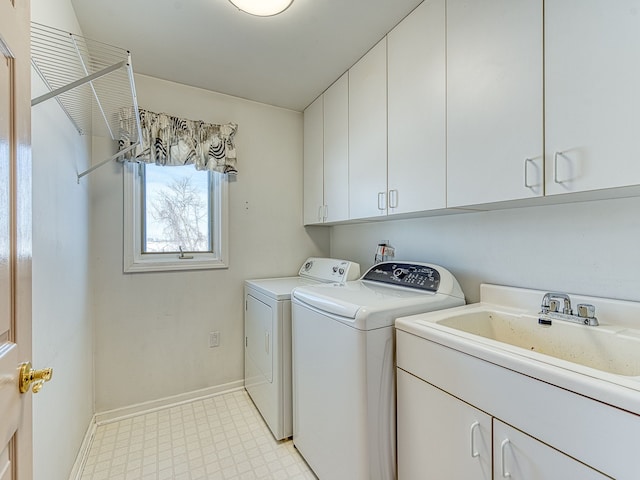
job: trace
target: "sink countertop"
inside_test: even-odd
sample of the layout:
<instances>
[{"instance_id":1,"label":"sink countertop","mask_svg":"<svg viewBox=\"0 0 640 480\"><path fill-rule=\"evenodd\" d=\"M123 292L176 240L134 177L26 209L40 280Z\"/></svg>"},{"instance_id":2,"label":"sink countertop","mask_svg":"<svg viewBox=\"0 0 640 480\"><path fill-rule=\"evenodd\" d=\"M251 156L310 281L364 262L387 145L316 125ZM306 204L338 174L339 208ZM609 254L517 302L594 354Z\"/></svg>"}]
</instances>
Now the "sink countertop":
<instances>
[{"instance_id":1,"label":"sink countertop","mask_svg":"<svg viewBox=\"0 0 640 480\"><path fill-rule=\"evenodd\" d=\"M512 315L529 317L536 321L541 299L545 292L484 284L481 288L481 302L451 309L396 319L396 328L401 330L545 382L636 414L640 416L640 378L611 373L480 336L435 323L449 317L466 313L489 311L500 312ZM640 303L583 296L570 294L574 307L579 303L593 303L601 325L596 327L576 325L577 328L609 330L613 333L640 337L639 323L634 324L635 319L640 317ZM615 326L607 320L615 318Z\"/></svg>"}]
</instances>

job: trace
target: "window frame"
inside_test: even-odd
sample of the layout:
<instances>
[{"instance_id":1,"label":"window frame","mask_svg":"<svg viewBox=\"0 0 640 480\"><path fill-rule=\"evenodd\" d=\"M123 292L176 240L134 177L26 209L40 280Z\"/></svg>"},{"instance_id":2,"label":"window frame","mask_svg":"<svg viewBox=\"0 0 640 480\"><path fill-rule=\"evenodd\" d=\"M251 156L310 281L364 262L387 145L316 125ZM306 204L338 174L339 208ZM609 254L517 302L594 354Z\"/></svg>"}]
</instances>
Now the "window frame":
<instances>
[{"instance_id":1,"label":"window frame","mask_svg":"<svg viewBox=\"0 0 640 480\"><path fill-rule=\"evenodd\" d=\"M210 176L210 212L212 221L211 232L211 242L214 247L214 252L185 252L186 256L191 258L179 258L179 254L174 252L160 253L142 253L143 216L142 207L142 172L145 164L134 162L124 162L123 185L124 189L123 214L124 223L123 228L123 269L125 273L214 269L223 269L228 268L228 184L227 175L216 172L207 172Z\"/></svg>"}]
</instances>

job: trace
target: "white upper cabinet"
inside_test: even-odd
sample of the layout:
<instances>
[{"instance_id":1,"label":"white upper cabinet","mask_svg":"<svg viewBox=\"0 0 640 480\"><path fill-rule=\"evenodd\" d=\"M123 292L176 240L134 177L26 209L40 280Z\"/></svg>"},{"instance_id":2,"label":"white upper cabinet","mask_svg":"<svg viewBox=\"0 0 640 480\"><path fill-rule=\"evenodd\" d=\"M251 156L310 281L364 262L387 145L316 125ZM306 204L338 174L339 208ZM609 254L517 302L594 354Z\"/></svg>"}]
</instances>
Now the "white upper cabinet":
<instances>
[{"instance_id":1,"label":"white upper cabinet","mask_svg":"<svg viewBox=\"0 0 640 480\"><path fill-rule=\"evenodd\" d=\"M323 201L323 100L322 95L304 110L304 151L303 168L304 196L303 221L305 225L322 223L324 214Z\"/></svg>"},{"instance_id":2,"label":"white upper cabinet","mask_svg":"<svg viewBox=\"0 0 640 480\"><path fill-rule=\"evenodd\" d=\"M332 222L349 219L349 187L348 183L349 175L349 139L348 74L344 73L323 95L324 99L324 190L325 222Z\"/></svg>"},{"instance_id":3,"label":"white upper cabinet","mask_svg":"<svg viewBox=\"0 0 640 480\"><path fill-rule=\"evenodd\" d=\"M636 194L640 185L640 47L640 0L425 0L305 111L304 146L304 223L308 225L458 208L494 208L538 202L539 198L575 193L556 201Z\"/></svg>"},{"instance_id":4,"label":"white upper cabinet","mask_svg":"<svg viewBox=\"0 0 640 480\"><path fill-rule=\"evenodd\" d=\"M543 17L542 0L447 0L447 203L449 207L471 205L543 196ZM570 28L572 21L561 28Z\"/></svg>"},{"instance_id":5,"label":"white upper cabinet","mask_svg":"<svg viewBox=\"0 0 640 480\"><path fill-rule=\"evenodd\" d=\"M546 160L546 194L551 195L640 184L640 20L640 0L545 0L545 96Z\"/></svg>"},{"instance_id":6,"label":"white upper cabinet","mask_svg":"<svg viewBox=\"0 0 640 480\"><path fill-rule=\"evenodd\" d=\"M348 174L348 147L349 143L348 106L348 74L346 73L304 111L304 225L310 225L349 219Z\"/></svg>"},{"instance_id":7,"label":"white upper cabinet","mask_svg":"<svg viewBox=\"0 0 640 480\"><path fill-rule=\"evenodd\" d=\"M387 55L385 37L349 70L349 200L350 218L355 219L386 215L387 211L387 84L386 65Z\"/></svg>"},{"instance_id":8,"label":"white upper cabinet","mask_svg":"<svg viewBox=\"0 0 640 480\"><path fill-rule=\"evenodd\" d=\"M446 112L445 27L445 0L426 0L387 35L388 63L388 213L403 213L446 208L446 136L445 132Z\"/></svg>"}]
</instances>

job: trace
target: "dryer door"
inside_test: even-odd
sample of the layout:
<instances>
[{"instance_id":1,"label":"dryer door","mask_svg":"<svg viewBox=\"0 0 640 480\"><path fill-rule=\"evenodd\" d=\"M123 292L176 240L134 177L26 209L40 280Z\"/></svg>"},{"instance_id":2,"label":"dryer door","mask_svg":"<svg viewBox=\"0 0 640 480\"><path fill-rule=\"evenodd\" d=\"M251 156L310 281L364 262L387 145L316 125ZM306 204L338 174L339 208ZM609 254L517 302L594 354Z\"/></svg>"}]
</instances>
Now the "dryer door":
<instances>
[{"instance_id":1,"label":"dryer door","mask_svg":"<svg viewBox=\"0 0 640 480\"><path fill-rule=\"evenodd\" d=\"M272 306L268 305L247 293L245 308L245 383L256 386L265 382L272 383L273 379L273 326L274 312Z\"/></svg>"}]
</instances>

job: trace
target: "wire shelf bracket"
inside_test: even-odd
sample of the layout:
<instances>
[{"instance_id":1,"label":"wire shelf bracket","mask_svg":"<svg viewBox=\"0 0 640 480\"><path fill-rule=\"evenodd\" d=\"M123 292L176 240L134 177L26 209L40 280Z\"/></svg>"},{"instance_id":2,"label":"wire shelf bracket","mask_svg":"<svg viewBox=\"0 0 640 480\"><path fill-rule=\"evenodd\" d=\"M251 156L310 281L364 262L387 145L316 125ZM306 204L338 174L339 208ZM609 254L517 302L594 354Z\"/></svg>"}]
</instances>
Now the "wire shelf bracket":
<instances>
[{"instance_id":1,"label":"wire shelf bracket","mask_svg":"<svg viewBox=\"0 0 640 480\"><path fill-rule=\"evenodd\" d=\"M137 100L130 51L37 23L31 22L31 62L34 69L45 85L48 92L33 98L31 102L32 107L54 97L80 135L90 135L105 136L117 141L125 137L131 142L131 146L102 161L77 175L78 182L86 175L135 148L142 138ZM121 117L126 110L132 112L136 122L122 122Z\"/></svg>"}]
</instances>

